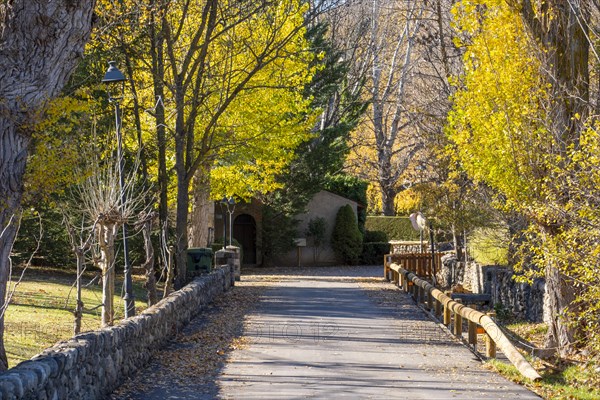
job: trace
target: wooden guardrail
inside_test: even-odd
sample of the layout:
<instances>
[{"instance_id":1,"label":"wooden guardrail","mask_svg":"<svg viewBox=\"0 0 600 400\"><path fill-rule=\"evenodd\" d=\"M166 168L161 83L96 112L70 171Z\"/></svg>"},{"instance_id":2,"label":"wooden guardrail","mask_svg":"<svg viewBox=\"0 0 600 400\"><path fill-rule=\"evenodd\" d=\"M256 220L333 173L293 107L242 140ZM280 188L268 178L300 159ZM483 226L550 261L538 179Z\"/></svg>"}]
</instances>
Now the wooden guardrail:
<instances>
[{"instance_id":1,"label":"wooden guardrail","mask_svg":"<svg viewBox=\"0 0 600 400\"><path fill-rule=\"evenodd\" d=\"M433 269L431 253L406 253L402 254L390 254L385 256L384 263L384 277L390 281L389 272L389 266L394 263L400 266L406 270L412 272L421 277L429 278L433 276ZM443 253L434 253L434 259L436 268L439 270Z\"/></svg>"},{"instance_id":2,"label":"wooden guardrail","mask_svg":"<svg viewBox=\"0 0 600 400\"><path fill-rule=\"evenodd\" d=\"M536 381L542 379L538 373L514 346L492 319L491 316L465 306L459 301L454 300L449 296L445 294L428 282L420 278L414 273L393 262L384 264L386 269L385 276L388 280L392 281L406 292L410 292L415 300L420 303L424 303L439 318L443 316L443 323L447 326L453 325L453 333L462 339L463 327L463 319L468 321L468 343L476 347L479 326L484 329L486 342L486 357L496 357L496 346L501 350L522 375L529 379Z\"/></svg>"}]
</instances>

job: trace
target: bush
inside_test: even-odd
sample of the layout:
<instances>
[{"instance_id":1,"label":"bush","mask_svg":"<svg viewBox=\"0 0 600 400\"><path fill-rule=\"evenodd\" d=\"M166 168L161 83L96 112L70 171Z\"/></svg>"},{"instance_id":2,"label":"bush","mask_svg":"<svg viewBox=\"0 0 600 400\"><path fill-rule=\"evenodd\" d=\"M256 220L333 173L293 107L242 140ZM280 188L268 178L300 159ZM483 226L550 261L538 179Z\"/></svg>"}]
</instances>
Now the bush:
<instances>
[{"instance_id":1,"label":"bush","mask_svg":"<svg viewBox=\"0 0 600 400\"><path fill-rule=\"evenodd\" d=\"M363 240L364 243L379 242L388 242L388 236L386 232L382 231L373 231L367 230L365 233Z\"/></svg>"},{"instance_id":2,"label":"bush","mask_svg":"<svg viewBox=\"0 0 600 400\"><path fill-rule=\"evenodd\" d=\"M262 209L263 213L262 228L262 245L261 249L263 258L263 266L271 266L278 255L284 254L296 248L294 239L299 236L297 230L298 221L291 217L265 204Z\"/></svg>"},{"instance_id":3,"label":"bush","mask_svg":"<svg viewBox=\"0 0 600 400\"><path fill-rule=\"evenodd\" d=\"M397 217L375 216L368 216L366 220L366 229L373 231L381 231L386 233L389 240L402 240L407 241L418 240L420 236L418 231L414 230L408 217Z\"/></svg>"},{"instance_id":4,"label":"bush","mask_svg":"<svg viewBox=\"0 0 600 400\"><path fill-rule=\"evenodd\" d=\"M38 245L39 239L39 247L32 260L32 265L43 266L49 266L63 268L74 268L75 264L74 258L68 236L62 222L62 215L52 208L41 205L36 209L41 217L36 214L27 209L24 212L19 231L13 248L12 259L15 264L22 264L26 263L34 252ZM43 230L42 236L40 240L40 217Z\"/></svg>"},{"instance_id":5,"label":"bush","mask_svg":"<svg viewBox=\"0 0 600 400\"><path fill-rule=\"evenodd\" d=\"M363 244L363 250L360 259L362 264L371 265L382 265L385 254L390 254L390 244L387 242L369 242Z\"/></svg>"},{"instance_id":6,"label":"bush","mask_svg":"<svg viewBox=\"0 0 600 400\"><path fill-rule=\"evenodd\" d=\"M339 209L337 214L334 228L332 233L331 244L334 251L342 260L345 264L356 264L362 252L362 236L358 228L356 216L350 205L345 205Z\"/></svg>"}]
</instances>

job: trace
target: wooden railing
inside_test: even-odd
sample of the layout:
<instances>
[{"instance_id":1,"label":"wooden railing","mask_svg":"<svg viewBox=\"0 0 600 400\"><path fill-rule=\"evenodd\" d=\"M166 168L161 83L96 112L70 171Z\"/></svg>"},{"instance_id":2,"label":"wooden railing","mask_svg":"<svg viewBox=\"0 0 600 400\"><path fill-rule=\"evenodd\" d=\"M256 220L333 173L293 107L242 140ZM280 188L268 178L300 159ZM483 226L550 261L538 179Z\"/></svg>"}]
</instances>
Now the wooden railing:
<instances>
[{"instance_id":1,"label":"wooden railing","mask_svg":"<svg viewBox=\"0 0 600 400\"><path fill-rule=\"evenodd\" d=\"M390 281L389 272L390 272L389 267L392 263L396 264L408 271L412 272L421 277L430 278L433 276L433 269L431 253L407 253L403 254L390 254L385 256L384 263L384 277ZM434 253L434 259L436 268L439 272L441 261L442 253Z\"/></svg>"},{"instance_id":2,"label":"wooden railing","mask_svg":"<svg viewBox=\"0 0 600 400\"><path fill-rule=\"evenodd\" d=\"M385 261L385 277L394 283L406 292L410 292L417 303L422 304L435 314L436 318L443 318L443 322L449 329L452 325L452 333L463 340L463 323L465 319L468 327L468 343L476 348L478 331L482 328L486 344L486 357L496 357L496 346L501 350L522 375L529 379L536 381L542 378L537 372L514 346L490 316L466 306L448 296L423 279L419 278L415 273L408 270L394 262L392 257L389 264Z\"/></svg>"}]
</instances>

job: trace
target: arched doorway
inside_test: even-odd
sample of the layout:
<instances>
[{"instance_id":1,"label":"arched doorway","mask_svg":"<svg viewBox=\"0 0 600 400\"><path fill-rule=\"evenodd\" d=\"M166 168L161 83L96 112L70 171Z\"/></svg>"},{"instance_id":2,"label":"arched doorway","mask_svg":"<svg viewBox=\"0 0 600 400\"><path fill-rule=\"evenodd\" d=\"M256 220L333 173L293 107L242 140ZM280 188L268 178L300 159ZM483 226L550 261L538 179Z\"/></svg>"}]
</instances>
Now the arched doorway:
<instances>
[{"instance_id":1,"label":"arched doorway","mask_svg":"<svg viewBox=\"0 0 600 400\"><path fill-rule=\"evenodd\" d=\"M250 214L241 214L236 217L233 224L233 237L241 244L243 251L243 257L242 264L257 264L256 243L256 238L257 236L255 219Z\"/></svg>"}]
</instances>

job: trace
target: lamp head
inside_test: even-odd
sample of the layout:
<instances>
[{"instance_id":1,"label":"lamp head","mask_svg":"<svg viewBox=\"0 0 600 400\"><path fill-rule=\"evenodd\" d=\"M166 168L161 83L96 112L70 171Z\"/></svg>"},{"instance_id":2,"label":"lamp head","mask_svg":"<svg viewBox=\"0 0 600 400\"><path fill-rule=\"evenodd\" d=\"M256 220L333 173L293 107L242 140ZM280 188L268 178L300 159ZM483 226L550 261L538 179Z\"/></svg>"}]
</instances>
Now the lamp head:
<instances>
[{"instance_id":1,"label":"lamp head","mask_svg":"<svg viewBox=\"0 0 600 400\"><path fill-rule=\"evenodd\" d=\"M124 92L124 87L126 80L124 75L116 66L116 61L109 61L109 67L101 81L102 83L106 84L109 97L110 100L116 100L122 97ZM118 91L118 97L114 97L113 94Z\"/></svg>"}]
</instances>

